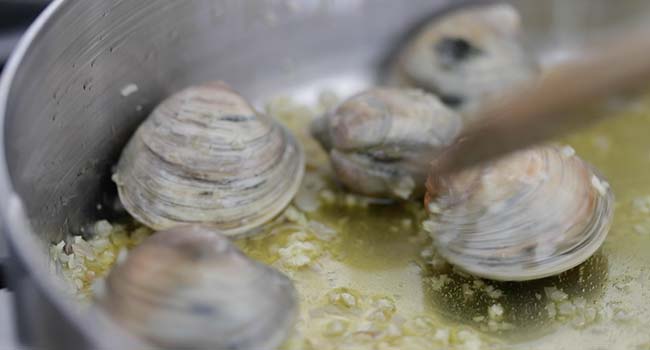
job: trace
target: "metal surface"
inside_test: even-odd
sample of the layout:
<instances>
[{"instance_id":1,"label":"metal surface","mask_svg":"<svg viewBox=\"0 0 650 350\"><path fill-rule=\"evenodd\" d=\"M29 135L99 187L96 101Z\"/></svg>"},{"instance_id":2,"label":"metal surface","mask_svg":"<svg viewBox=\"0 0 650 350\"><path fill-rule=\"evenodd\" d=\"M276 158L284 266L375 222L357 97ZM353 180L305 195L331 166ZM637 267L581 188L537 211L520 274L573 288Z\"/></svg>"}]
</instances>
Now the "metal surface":
<instances>
[{"instance_id":1,"label":"metal surface","mask_svg":"<svg viewBox=\"0 0 650 350\"><path fill-rule=\"evenodd\" d=\"M47 1L14 1L0 0L0 78L5 63L14 47L18 42L22 34L30 24L47 5ZM3 259L7 257L8 252L6 246L3 235L0 233L0 288L4 288L4 281L2 267Z\"/></svg>"},{"instance_id":2,"label":"metal surface","mask_svg":"<svg viewBox=\"0 0 650 350\"><path fill-rule=\"evenodd\" d=\"M314 99L319 88L328 87L347 94L380 79L391 53L413 27L449 3L443 0L412 0L407 3L389 0L282 1L194 0L69 1L57 0L52 3L24 37L7 66L0 87L0 120L3 130L0 157L0 211L12 254L10 278L16 293L22 339L38 346L50 348L125 348L133 346L135 340L125 336L93 308L82 311L59 291L59 281L49 274L46 246L71 234L79 233L82 226L98 218L110 218L111 213L96 209L111 190L110 169L129 135L157 102L179 88L212 79L223 79L258 104L270 97L290 93L306 100ZM579 20L554 13L553 7L565 1L530 1L517 1L531 30L530 41L536 50L550 59L562 56L546 50L550 47L571 47L590 28L644 5L643 1L627 1L623 4L604 1L574 1ZM123 88L133 83L138 87L136 92L128 95ZM572 36L558 36L564 32L577 34Z\"/></svg>"},{"instance_id":3,"label":"metal surface","mask_svg":"<svg viewBox=\"0 0 650 350\"><path fill-rule=\"evenodd\" d=\"M20 349L19 345L16 343L15 334L13 312L13 303L12 294L8 291L4 290L0 290L0 349Z\"/></svg>"}]
</instances>

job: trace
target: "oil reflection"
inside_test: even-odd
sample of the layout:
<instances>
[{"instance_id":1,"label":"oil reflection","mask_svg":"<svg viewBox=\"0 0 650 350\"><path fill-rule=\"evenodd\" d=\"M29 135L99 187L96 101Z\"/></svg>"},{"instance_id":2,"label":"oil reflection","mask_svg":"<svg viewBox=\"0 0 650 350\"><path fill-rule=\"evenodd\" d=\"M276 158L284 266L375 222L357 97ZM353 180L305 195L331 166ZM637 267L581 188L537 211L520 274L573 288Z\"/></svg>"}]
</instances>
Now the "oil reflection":
<instances>
[{"instance_id":1,"label":"oil reflection","mask_svg":"<svg viewBox=\"0 0 650 350\"><path fill-rule=\"evenodd\" d=\"M576 327L584 327L589 323L591 314L588 310L596 306L603 295L608 276L608 259L600 250L584 263L559 275L537 280L522 282L501 282L481 279L467 275L449 266L434 270L431 266L427 267L422 280L426 296L433 310L449 321L471 326L498 336L513 342L528 341L552 332L554 328L566 322ZM503 308L503 315L499 315L499 308ZM488 310L493 307L492 313Z\"/></svg>"}]
</instances>

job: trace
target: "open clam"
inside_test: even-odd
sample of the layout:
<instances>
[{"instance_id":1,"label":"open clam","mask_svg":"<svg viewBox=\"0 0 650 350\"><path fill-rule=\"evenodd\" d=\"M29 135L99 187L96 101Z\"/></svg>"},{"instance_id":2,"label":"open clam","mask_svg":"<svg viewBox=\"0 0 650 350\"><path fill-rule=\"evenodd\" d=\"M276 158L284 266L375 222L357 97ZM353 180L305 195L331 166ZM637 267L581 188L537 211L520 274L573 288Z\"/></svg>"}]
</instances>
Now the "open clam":
<instances>
[{"instance_id":1,"label":"open clam","mask_svg":"<svg viewBox=\"0 0 650 350\"><path fill-rule=\"evenodd\" d=\"M135 248L124 261L115 266L107 278L104 291L98 297L100 303L111 316L127 329L159 347L178 349L236 349L243 350L274 349L281 344L292 327L297 313L297 295L291 281L276 270L250 259L236 249L230 241L213 229L199 226L186 226L156 233Z\"/></svg>"},{"instance_id":2,"label":"open clam","mask_svg":"<svg viewBox=\"0 0 650 350\"><path fill-rule=\"evenodd\" d=\"M400 83L418 87L434 93L451 106L456 107L465 114L470 115L482 106L487 100L499 96L506 90L537 75L537 66L521 45L519 37L521 33L520 18L518 13L512 6L505 4L492 4L463 9L435 19L427 25L407 44L396 65L397 77Z\"/></svg>"},{"instance_id":3,"label":"open clam","mask_svg":"<svg viewBox=\"0 0 650 350\"><path fill-rule=\"evenodd\" d=\"M500 280L531 280L557 274L576 266L591 256L602 244L609 230L614 210L613 195L608 185L594 169L573 153L572 149L553 146L540 146L511 154L488 164L479 166L444 178L432 176L428 180L426 202L430 217L425 226L442 256L460 268L478 276Z\"/></svg>"},{"instance_id":4,"label":"open clam","mask_svg":"<svg viewBox=\"0 0 650 350\"><path fill-rule=\"evenodd\" d=\"M450 144L459 133L462 125L460 116L440 102L437 97L416 89L384 88L372 88L350 98L312 124L312 133L329 153L332 164L338 179L351 190L368 196L405 199L422 195L427 172L418 162L412 162L424 153L430 155Z\"/></svg>"},{"instance_id":5,"label":"open clam","mask_svg":"<svg viewBox=\"0 0 650 350\"><path fill-rule=\"evenodd\" d=\"M228 235L243 234L276 216L291 200L298 188L304 172L304 154L294 138L283 126L268 117L255 111L243 98L224 83L216 82L188 88L170 97L161 103L138 129L121 155L114 178L118 188L120 198L127 211L139 221L155 229L165 229L181 224L203 223L213 225Z\"/></svg>"}]
</instances>

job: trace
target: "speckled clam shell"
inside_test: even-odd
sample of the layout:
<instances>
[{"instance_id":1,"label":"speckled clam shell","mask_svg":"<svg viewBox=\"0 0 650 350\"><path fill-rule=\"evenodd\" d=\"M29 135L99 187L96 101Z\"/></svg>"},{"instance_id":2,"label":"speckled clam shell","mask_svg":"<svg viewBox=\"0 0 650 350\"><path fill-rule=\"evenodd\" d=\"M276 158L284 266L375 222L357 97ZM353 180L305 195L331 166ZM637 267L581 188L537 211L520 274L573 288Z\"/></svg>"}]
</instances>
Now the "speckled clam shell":
<instances>
[{"instance_id":1,"label":"speckled clam shell","mask_svg":"<svg viewBox=\"0 0 650 350\"><path fill-rule=\"evenodd\" d=\"M156 233L144 241L130 252L124 261L116 265L107 278L104 292L98 296L98 303L123 327L160 348L181 349L274 349L281 344L293 326L297 313L297 294L290 280L279 272L263 264L251 260L242 253L224 236L212 229L195 225L182 227Z\"/></svg>"},{"instance_id":2,"label":"speckled clam shell","mask_svg":"<svg viewBox=\"0 0 650 350\"><path fill-rule=\"evenodd\" d=\"M257 113L243 98L224 83L217 82L188 88L164 100L141 125L123 151L114 177L122 203L128 212L139 221L155 229L165 229L181 224L201 223L213 225L227 235L241 234L261 225L281 212L296 193L304 172L304 156L300 147L292 135L282 126L267 116Z\"/></svg>"},{"instance_id":3,"label":"speckled clam shell","mask_svg":"<svg viewBox=\"0 0 650 350\"><path fill-rule=\"evenodd\" d=\"M312 133L330 154L330 158L338 179L353 191L369 196L403 199L422 195L426 178L426 170L414 160L425 154L430 155L450 144L460 131L462 124L460 116L442 104L437 97L416 89L384 88L373 88L351 97L312 124Z\"/></svg>"},{"instance_id":4,"label":"speckled clam shell","mask_svg":"<svg viewBox=\"0 0 650 350\"><path fill-rule=\"evenodd\" d=\"M588 164L573 153L572 149L553 146L540 146L520 151L490 163L445 178L429 177L426 204L431 217L425 224L442 256L462 269L475 275L498 280L530 280L558 274L582 263L594 253L605 240L612 221L614 206L613 194L606 181Z\"/></svg>"},{"instance_id":5,"label":"speckled clam shell","mask_svg":"<svg viewBox=\"0 0 650 350\"><path fill-rule=\"evenodd\" d=\"M396 64L393 80L399 84L415 86L439 95L443 101L460 110L466 117L470 117L487 102L499 97L507 90L538 75L538 68L534 58L527 52L521 43L521 22L519 14L510 4L492 4L457 10L442 17L435 18L418 33L405 47Z\"/></svg>"}]
</instances>

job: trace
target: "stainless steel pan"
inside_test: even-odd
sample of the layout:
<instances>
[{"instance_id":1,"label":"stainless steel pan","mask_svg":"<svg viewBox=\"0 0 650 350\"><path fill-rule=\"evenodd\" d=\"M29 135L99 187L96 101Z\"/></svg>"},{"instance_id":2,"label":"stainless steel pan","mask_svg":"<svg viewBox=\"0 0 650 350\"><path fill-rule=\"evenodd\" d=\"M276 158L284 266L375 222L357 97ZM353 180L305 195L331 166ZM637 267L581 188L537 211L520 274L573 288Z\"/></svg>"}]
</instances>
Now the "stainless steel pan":
<instances>
[{"instance_id":1,"label":"stainless steel pan","mask_svg":"<svg viewBox=\"0 0 650 350\"><path fill-rule=\"evenodd\" d=\"M22 339L34 345L51 348L121 348L137 344L92 308L82 311L59 291L59 282L48 271L47 245L71 234L79 234L84 224L110 215L110 169L131 133L157 102L180 87L212 79L223 79L259 103L276 95L293 94L305 100L314 99L319 87L333 87L344 94L381 80L392 54L417 25L446 9L466 3L441 0L245 0L56 0L46 9L24 37L9 62L0 85L0 121L2 125L0 161L0 213L11 256L8 269L16 301ZM650 3L641 0L611 1L605 0L545 1L525 0L513 2L523 13L530 48L547 61L559 58L601 25L640 14ZM121 89L135 83L138 92L125 96Z\"/></svg>"}]
</instances>

